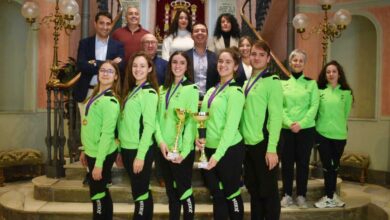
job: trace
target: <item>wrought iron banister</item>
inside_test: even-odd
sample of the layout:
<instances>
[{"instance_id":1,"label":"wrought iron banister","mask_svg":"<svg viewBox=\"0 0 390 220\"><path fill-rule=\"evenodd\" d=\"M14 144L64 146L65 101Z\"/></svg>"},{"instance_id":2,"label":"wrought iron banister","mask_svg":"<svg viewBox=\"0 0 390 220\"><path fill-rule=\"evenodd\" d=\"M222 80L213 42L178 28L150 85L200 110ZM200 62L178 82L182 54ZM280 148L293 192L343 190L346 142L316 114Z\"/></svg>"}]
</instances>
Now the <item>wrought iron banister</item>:
<instances>
[{"instance_id":1,"label":"wrought iron banister","mask_svg":"<svg viewBox=\"0 0 390 220\"><path fill-rule=\"evenodd\" d=\"M249 0L247 0L242 6L240 14L242 19L253 32L258 39L264 41L264 40L259 33L260 32L257 32L255 28L249 20L248 17L245 16L245 8ZM276 65L277 65L285 75L289 76L290 74L290 72L288 70L282 63L277 56L273 53L272 48L270 54Z\"/></svg>"}]
</instances>

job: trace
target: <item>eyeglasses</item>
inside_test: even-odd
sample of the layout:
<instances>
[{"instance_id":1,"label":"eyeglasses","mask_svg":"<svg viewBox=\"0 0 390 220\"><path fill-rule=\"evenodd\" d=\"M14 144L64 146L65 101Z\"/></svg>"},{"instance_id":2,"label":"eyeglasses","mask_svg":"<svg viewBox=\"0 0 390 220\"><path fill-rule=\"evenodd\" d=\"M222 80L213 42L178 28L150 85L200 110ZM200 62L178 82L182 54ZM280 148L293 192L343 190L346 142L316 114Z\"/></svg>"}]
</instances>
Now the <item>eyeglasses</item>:
<instances>
[{"instance_id":1,"label":"eyeglasses","mask_svg":"<svg viewBox=\"0 0 390 220\"><path fill-rule=\"evenodd\" d=\"M99 69L100 74L101 73L104 73L111 74L111 75L115 73L115 70L113 69L106 69L103 68Z\"/></svg>"},{"instance_id":2,"label":"eyeglasses","mask_svg":"<svg viewBox=\"0 0 390 220\"><path fill-rule=\"evenodd\" d=\"M142 43L149 45L149 44L151 45L155 45L158 43L155 41L145 41Z\"/></svg>"}]
</instances>

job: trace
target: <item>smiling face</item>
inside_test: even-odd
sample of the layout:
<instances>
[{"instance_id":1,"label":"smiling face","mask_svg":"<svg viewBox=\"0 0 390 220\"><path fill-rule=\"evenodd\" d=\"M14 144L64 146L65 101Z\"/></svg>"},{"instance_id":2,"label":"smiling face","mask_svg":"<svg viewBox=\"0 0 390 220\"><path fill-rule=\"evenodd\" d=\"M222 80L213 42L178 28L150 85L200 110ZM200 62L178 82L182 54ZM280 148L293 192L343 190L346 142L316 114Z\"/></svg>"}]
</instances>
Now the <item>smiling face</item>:
<instances>
[{"instance_id":1,"label":"smiling face","mask_svg":"<svg viewBox=\"0 0 390 220\"><path fill-rule=\"evenodd\" d=\"M184 12L180 12L178 22L179 29L182 29L183 30L187 28L188 24L188 17L186 13Z\"/></svg>"},{"instance_id":2,"label":"smiling face","mask_svg":"<svg viewBox=\"0 0 390 220\"><path fill-rule=\"evenodd\" d=\"M129 7L127 10L126 19L128 25L138 26L139 24L140 19L140 15L138 9L133 7Z\"/></svg>"},{"instance_id":3,"label":"smiling face","mask_svg":"<svg viewBox=\"0 0 390 220\"><path fill-rule=\"evenodd\" d=\"M139 56L135 57L133 62L132 65L132 73L135 79L137 85L146 81L147 79L148 74L152 71L152 66L151 68L148 64L148 62L144 56Z\"/></svg>"},{"instance_id":4,"label":"smiling face","mask_svg":"<svg viewBox=\"0 0 390 220\"><path fill-rule=\"evenodd\" d=\"M198 45L202 44L206 44L207 42L208 35L206 26L205 26L202 24L198 24L194 26L193 25L192 33L192 37L193 39L195 44Z\"/></svg>"},{"instance_id":5,"label":"smiling face","mask_svg":"<svg viewBox=\"0 0 390 220\"><path fill-rule=\"evenodd\" d=\"M221 20L221 30L224 32L230 32L232 27L231 23L226 17L222 17Z\"/></svg>"},{"instance_id":6,"label":"smiling face","mask_svg":"<svg viewBox=\"0 0 390 220\"><path fill-rule=\"evenodd\" d=\"M237 70L238 66L239 65L235 63L233 58L231 54L228 52L222 52L219 56L218 58L217 69L221 79L226 78L224 79L231 78L234 76L234 72Z\"/></svg>"},{"instance_id":7,"label":"smiling face","mask_svg":"<svg viewBox=\"0 0 390 220\"><path fill-rule=\"evenodd\" d=\"M336 66L334 65L329 65L326 69L326 78L329 84L333 85L334 86L338 84L338 81L340 77L339 72Z\"/></svg>"},{"instance_id":8,"label":"smiling face","mask_svg":"<svg viewBox=\"0 0 390 220\"><path fill-rule=\"evenodd\" d=\"M157 40L155 36L151 34L145 34L142 38L142 43L143 51L152 59L154 58L157 52L158 41Z\"/></svg>"},{"instance_id":9,"label":"smiling face","mask_svg":"<svg viewBox=\"0 0 390 220\"><path fill-rule=\"evenodd\" d=\"M298 73L302 72L304 68L305 64L305 57L304 55L300 53L296 53L290 60L290 67L292 68L293 72Z\"/></svg>"},{"instance_id":10,"label":"smiling face","mask_svg":"<svg viewBox=\"0 0 390 220\"><path fill-rule=\"evenodd\" d=\"M109 18L103 15L100 15L97 21L95 21L95 25L96 35L99 37L104 39L108 37L111 30L112 20Z\"/></svg>"},{"instance_id":11,"label":"smiling face","mask_svg":"<svg viewBox=\"0 0 390 220\"><path fill-rule=\"evenodd\" d=\"M187 65L188 67L187 61L184 56L181 55L181 54L177 54L172 57L171 68L173 74L175 78L179 78L181 79L184 75L187 70Z\"/></svg>"},{"instance_id":12,"label":"smiling face","mask_svg":"<svg viewBox=\"0 0 390 220\"><path fill-rule=\"evenodd\" d=\"M100 85L106 87L110 87L113 85L114 81L118 79L118 77L115 68L109 63L103 63L99 69L99 72L98 77Z\"/></svg>"},{"instance_id":13,"label":"smiling face","mask_svg":"<svg viewBox=\"0 0 390 220\"><path fill-rule=\"evenodd\" d=\"M270 57L268 53L263 49L258 47L253 46L251 49L250 58L250 62L254 70L261 70L265 69L270 61Z\"/></svg>"},{"instance_id":14,"label":"smiling face","mask_svg":"<svg viewBox=\"0 0 390 220\"><path fill-rule=\"evenodd\" d=\"M242 57L246 58L250 56L250 54L251 46L252 46L248 40L249 39L243 39L239 45L239 50Z\"/></svg>"}]
</instances>

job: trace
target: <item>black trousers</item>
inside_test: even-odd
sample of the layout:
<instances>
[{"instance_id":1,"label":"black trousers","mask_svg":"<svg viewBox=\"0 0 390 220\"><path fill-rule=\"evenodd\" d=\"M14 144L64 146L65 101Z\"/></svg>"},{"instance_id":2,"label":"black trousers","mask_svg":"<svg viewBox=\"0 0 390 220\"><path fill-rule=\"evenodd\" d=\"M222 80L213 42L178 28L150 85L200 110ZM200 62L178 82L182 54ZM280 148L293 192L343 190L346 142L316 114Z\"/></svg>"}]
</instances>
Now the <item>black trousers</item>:
<instances>
[{"instance_id":1,"label":"black trousers","mask_svg":"<svg viewBox=\"0 0 390 220\"><path fill-rule=\"evenodd\" d=\"M104 161L102 169L102 179L97 181L92 178L92 173L95 166L96 158L90 157L86 155L89 171L89 183L90 197L93 204L93 220L111 220L113 217L113 204L111 196L108 187L107 189L107 185L111 180L111 170L114 162L116 158L117 153L116 151L108 155L107 155Z\"/></svg>"},{"instance_id":2,"label":"black trousers","mask_svg":"<svg viewBox=\"0 0 390 220\"><path fill-rule=\"evenodd\" d=\"M284 193L290 196L292 195L293 182L294 178L294 164L296 164L296 174L297 196L306 196L308 179L311 150L314 144L315 132L314 128L308 128L306 129L301 129L298 133L294 133L289 129L282 129L282 147L281 151L282 171L282 176Z\"/></svg>"},{"instance_id":3,"label":"black trousers","mask_svg":"<svg viewBox=\"0 0 390 220\"><path fill-rule=\"evenodd\" d=\"M173 163L169 161L164 158L161 152L159 154L160 163L163 177L165 182L166 191L169 201L169 220L180 220L181 207L183 206L183 220L190 220L194 219L195 207L195 203L194 198L192 193L192 173L195 154L192 150L183 161L179 164ZM190 194L187 193L191 192Z\"/></svg>"},{"instance_id":4,"label":"black trousers","mask_svg":"<svg viewBox=\"0 0 390 220\"><path fill-rule=\"evenodd\" d=\"M240 190L241 178L243 162L245 154L245 149L242 143L235 144L237 145L229 147L224 156L222 157L214 168L210 170L202 170L203 174L207 188L208 188L213 199L213 214L215 220L224 220L229 218L230 220L243 219L244 209L241 195L233 196L233 195ZM208 159L215 153L216 149L206 148L205 147L205 152Z\"/></svg>"},{"instance_id":5,"label":"black trousers","mask_svg":"<svg viewBox=\"0 0 390 220\"><path fill-rule=\"evenodd\" d=\"M281 205L280 207L278 184L278 165L270 171L266 163L265 157L266 153L268 140L264 140L256 145L245 145L244 175L244 179L245 185L251 197L251 220L278 220L280 217Z\"/></svg>"},{"instance_id":6,"label":"black trousers","mask_svg":"<svg viewBox=\"0 0 390 220\"><path fill-rule=\"evenodd\" d=\"M132 194L133 199L135 204L135 208L133 218L135 220L151 220L153 217L153 200L152 195L149 189L151 172L153 160L153 149L149 147L149 149L145 156L144 161L144 166L141 172L136 175L133 171L133 163L137 154L137 149L126 149L122 148L121 153L124 166L130 178Z\"/></svg>"},{"instance_id":7,"label":"black trousers","mask_svg":"<svg viewBox=\"0 0 390 220\"><path fill-rule=\"evenodd\" d=\"M337 177L340 161L342 155L346 144L346 140L340 140L330 139L323 136L317 133L317 141L319 144L318 149L320 157L323 167L324 180L325 186L325 193L328 198L333 198L333 193L336 191Z\"/></svg>"}]
</instances>

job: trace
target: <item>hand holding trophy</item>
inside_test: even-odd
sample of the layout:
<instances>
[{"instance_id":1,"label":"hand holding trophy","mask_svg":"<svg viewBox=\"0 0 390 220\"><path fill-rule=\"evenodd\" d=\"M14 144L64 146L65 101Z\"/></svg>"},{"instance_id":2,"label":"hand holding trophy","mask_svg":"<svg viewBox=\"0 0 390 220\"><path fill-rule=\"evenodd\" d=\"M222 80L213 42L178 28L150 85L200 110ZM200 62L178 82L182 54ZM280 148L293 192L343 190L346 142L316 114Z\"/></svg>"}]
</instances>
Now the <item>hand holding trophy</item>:
<instances>
[{"instance_id":1,"label":"hand holding trophy","mask_svg":"<svg viewBox=\"0 0 390 220\"><path fill-rule=\"evenodd\" d=\"M206 132L205 121L206 121L208 117L208 113L206 112L200 112L196 113L192 113L193 118L199 123L198 133L199 135L199 139L204 140L205 140L206 136ZM207 158L205 154L204 148L205 147L201 148L201 154L199 158L198 167L198 168L203 169L207 168L208 164Z\"/></svg>"},{"instance_id":2,"label":"hand holding trophy","mask_svg":"<svg viewBox=\"0 0 390 220\"><path fill-rule=\"evenodd\" d=\"M179 157L178 144L179 138L182 132L182 128L184 125L186 117L186 111L185 109L177 108L175 110L177 116L179 120L176 126L176 136L174 145L171 151L168 152L167 157L169 160L174 160Z\"/></svg>"}]
</instances>

